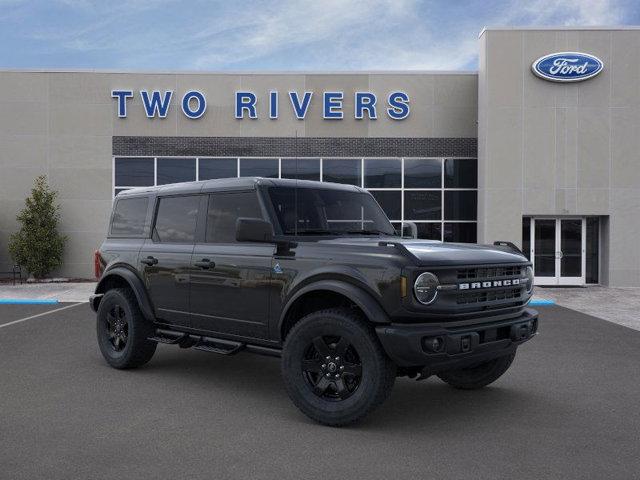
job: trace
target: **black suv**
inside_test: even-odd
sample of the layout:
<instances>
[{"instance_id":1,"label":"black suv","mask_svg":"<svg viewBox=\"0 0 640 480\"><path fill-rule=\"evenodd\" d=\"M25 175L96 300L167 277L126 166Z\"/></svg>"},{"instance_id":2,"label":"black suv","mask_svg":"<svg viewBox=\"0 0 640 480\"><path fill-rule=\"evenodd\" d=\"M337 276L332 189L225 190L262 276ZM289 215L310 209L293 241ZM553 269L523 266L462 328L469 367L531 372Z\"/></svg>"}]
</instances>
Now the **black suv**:
<instances>
[{"instance_id":1,"label":"black suv","mask_svg":"<svg viewBox=\"0 0 640 480\"><path fill-rule=\"evenodd\" d=\"M317 182L255 178L235 178L134 189L120 193L115 200L108 236L95 256L96 274L100 279L90 304L97 313L97 333L100 350L109 364L117 369L141 366L151 359L159 342L228 355L243 351L281 357L284 385L293 402L310 418L327 425L342 425L357 421L386 399L398 375L421 379L434 375L456 388L475 389L489 384L501 376L513 362L517 347L537 333L537 312L526 307L533 291L533 276L529 261L514 247L455 244L405 238L399 236L371 194L358 187Z\"/></svg>"}]
</instances>

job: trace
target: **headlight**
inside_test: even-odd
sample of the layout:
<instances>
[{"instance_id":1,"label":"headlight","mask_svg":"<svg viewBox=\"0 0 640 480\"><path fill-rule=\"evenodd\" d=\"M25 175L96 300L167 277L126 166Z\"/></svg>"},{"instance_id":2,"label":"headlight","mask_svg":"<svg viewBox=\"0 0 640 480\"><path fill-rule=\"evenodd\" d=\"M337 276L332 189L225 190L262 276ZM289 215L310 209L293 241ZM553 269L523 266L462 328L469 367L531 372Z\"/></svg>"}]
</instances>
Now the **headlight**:
<instances>
[{"instance_id":1,"label":"headlight","mask_svg":"<svg viewBox=\"0 0 640 480\"><path fill-rule=\"evenodd\" d=\"M437 296L439 282L437 276L429 272L424 272L416 280L414 286L414 293L418 301L424 305L428 305L434 302Z\"/></svg>"},{"instance_id":2,"label":"headlight","mask_svg":"<svg viewBox=\"0 0 640 480\"><path fill-rule=\"evenodd\" d=\"M533 293L534 283L534 275L533 270L531 266L527 266L529 267L526 267L525 273L527 280L527 293L531 294Z\"/></svg>"}]
</instances>

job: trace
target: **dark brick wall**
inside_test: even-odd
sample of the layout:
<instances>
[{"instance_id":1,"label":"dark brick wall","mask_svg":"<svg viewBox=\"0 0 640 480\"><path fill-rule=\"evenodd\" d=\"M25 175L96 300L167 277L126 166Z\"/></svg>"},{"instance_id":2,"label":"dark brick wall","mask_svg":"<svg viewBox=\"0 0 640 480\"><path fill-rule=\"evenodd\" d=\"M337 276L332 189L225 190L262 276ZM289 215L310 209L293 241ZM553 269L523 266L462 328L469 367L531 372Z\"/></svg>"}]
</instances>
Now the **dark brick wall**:
<instances>
[{"instance_id":1,"label":"dark brick wall","mask_svg":"<svg viewBox=\"0 0 640 480\"><path fill-rule=\"evenodd\" d=\"M114 136L112 142L113 155L134 156L224 156L240 157L253 156L350 157L379 157L384 156L407 157L441 156L470 157L477 157L477 138L348 138L302 137L298 138L288 137L162 137Z\"/></svg>"}]
</instances>

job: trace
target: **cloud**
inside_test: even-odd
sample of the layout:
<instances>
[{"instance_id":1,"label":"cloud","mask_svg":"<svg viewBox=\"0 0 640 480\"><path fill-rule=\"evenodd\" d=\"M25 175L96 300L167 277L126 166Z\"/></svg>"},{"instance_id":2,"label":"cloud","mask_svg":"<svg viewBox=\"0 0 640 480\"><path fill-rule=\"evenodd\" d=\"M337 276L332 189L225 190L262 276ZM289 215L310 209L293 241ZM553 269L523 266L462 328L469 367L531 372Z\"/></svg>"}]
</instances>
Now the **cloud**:
<instances>
[{"instance_id":1,"label":"cloud","mask_svg":"<svg viewBox=\"0 0 640 480\"><path fill-rule=\"evenodd\" d=\"M477 35L484 26L566 25L614 25L629 21L630 0L529 0L525 2L510 2L505 0L465 1L423 0L237 0L233 2L205 0L135 0L131 1L61 0L40 4L39 8L21 0L0 0L0 6L12 1L21 15L20 22L13 21L0 25L6 36L12 31L17 43L32 44L32 58L70 58L95 68L234 70L455 70L475 67L477 56ZM6 58L11 56L10 46L5 46Z\"/></svg>"}]
</instances>

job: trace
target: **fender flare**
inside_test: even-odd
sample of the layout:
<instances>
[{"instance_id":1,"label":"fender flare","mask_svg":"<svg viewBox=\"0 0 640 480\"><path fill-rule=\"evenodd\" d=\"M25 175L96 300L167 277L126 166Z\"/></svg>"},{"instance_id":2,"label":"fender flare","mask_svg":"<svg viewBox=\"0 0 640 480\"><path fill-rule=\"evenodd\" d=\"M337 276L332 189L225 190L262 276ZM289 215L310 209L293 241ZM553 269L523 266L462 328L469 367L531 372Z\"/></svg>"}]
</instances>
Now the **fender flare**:
<instances>
[{"instance_id":1,"label":"fender flare","mask_svg":"<svg viewBox=\"0 0 640 480\"><path fill-rule=\"evenodd\" d=\"M278 331L281 331L285 319L291 307L298 299L304 295L314 291L329 291L343 295L353 301L363 312L369 321L373 323L382 324L390 323L389 317L376 299L370 294L363 289L355 285L339 280L320 280L307 285L296 292L287 302L280 316L278 327Z\"/></svg>"},{"instance_id":2,"label":"fender flare","mask_svg":"<svg viewBox=\"0 0 640 480\"><path fill-rule=\"evenodd\" d=\"M133 292L138 302L139 307L145 318L152 322L156 321L153 309L142 280L132 271L123 267L115 267L105 272L95 289L96 294L105 294L105 285L110 278L117 277L125 280Z\"/></svg>"}]
</instances>

